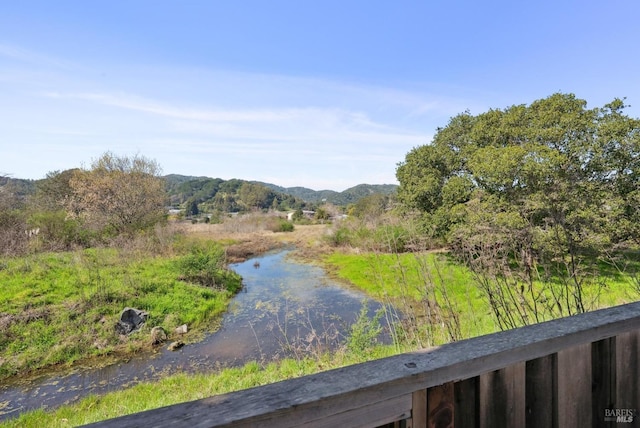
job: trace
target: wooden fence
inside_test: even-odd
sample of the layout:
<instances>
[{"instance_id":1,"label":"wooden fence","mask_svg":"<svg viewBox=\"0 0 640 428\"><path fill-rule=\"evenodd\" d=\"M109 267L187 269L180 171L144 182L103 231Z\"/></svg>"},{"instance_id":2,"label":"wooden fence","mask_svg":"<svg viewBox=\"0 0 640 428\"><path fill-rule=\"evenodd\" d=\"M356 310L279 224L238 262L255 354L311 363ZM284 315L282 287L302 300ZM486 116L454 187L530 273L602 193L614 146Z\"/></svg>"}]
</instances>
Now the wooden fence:
<instances>
[{"instance_id":1,"label":"wooden fence","mask_svg":"<svg viewBox=\"0 0 640 428\"><path fill-rule=\"evenodd\" d=\"M639 426L640 396L640 302L624 305L461 341L428 350L404 354L241 391L175 405L109 420L92 425L98 427L305 427L585 427Z\"/></svg>"}]
</instances>

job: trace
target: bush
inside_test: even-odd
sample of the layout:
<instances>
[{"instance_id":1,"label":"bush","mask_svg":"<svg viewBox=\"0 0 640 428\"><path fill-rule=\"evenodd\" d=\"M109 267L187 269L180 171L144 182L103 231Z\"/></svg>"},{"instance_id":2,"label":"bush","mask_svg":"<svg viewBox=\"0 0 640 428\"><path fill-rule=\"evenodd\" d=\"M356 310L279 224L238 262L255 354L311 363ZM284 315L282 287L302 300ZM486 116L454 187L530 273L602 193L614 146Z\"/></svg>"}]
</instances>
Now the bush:
<instances>
[{"instance_id":1,"label":"bush","mask_svg":"<svg viewBox=\"0 0 640 428\"><path fill-rule=\"evenodd\" d=\"M278 226L275 232L293 232L294 228L294 224L288 221L284 220L280 220L278 223Z\"/></svg>"},{"instance_id":2,"label":"bush","mask_svg":"<svg viewBox=\"0 0 640 428\"><path fill-rule=\"evenodd\" d=\"M266 229L270 230L275 233L280 232L292 232L294 229L294 224L284 219L276 217L273 217L268 220L266 225Z\"/></svg>"},{"instance_id":3,"label":"bush","mask_svg":"<svg viewBox=\"0 0 640 428\"><path fill-rule=\"evenodd\" d=\"M363 304L357 319L350 327L350 334L347 340L346 346L349 353L361 357L366 357L370 350L374 348L378 343L378 337L382 331L382 327L379 322L382 316L382 312L378 312L373 318L369 318L367 305Z\"/></svg>"},{"instance_id":4,"label":"bush","mask_svg":"<svg viewBox=\"0 0 640 428\"><path fill-rule=\"evenodd\" d=\"M241 280L240 276L226 268L226 257L224 249L220 245L210 242L196 242L192 244L188 254L178 259L178 266L181 273L180 279L209 287L224 289L231 292L237 292L241 287Z\"/></svg>"},{"instance_id":5,"label":"bush","mask_svg":"<svg viewBox=\"0 0 640 428\"><path fill-rule=\"evenodd\" d=\"M25 231L27 227L21 212L17 211L0 211L0 255L17 255L25 253L28 247L28 237Z\"/></svg>"},{"instance_id":6,"label":"bush","mask_svg":"<svg viewBox=\"0 0 640 428\"><path fill-rule=\"evenodd\" d=\"M64 211L44 211L33 214L28 221L30 228L35 229L39 229L38 237L43 250L50 250L54 251L65 250L69 250L77 246L84 247L89 247L91 239L90 232L82 228L80 221L76 219L70 219Z\"/></svg>"},{"instance_id":7,"label":"bush","mask_svg":"<svg viewBox=\"0 0 640 428\"><path fill-rule=\"evenodd\" d=\"M400 225L384 225L376 228L374 235L374 240L376 249L386 252L397 253L405 252L407 243L409 238L409 234L407 230Z\"/></svg>"},{"instance_id":8,"label":"bush","mask_svg":"<svg viewBox=\"0 0 640 428\"><path fill-rule=\"evenodd\" d=\"M335 228L332 234L327 236L327 240L331 246L351 246L360 248L370 251L389 253L400 253L408 251L415 246L414 243L417 239L409 226L402 225L397 222L382 224L376 226L357 221L346 221L340 223L339 227Z\"/></svg>"},{"instance_id":9,"label":"bush","mask_svg":"<svg viewBox=\"0 0 640 428\"><path fill-rule=\"evenodd\" d=\"M351 244L351 232L346 226L341 226L336 229L326 238L330 245L335 246L346 246Z\"/></svg>"}]
</instances>

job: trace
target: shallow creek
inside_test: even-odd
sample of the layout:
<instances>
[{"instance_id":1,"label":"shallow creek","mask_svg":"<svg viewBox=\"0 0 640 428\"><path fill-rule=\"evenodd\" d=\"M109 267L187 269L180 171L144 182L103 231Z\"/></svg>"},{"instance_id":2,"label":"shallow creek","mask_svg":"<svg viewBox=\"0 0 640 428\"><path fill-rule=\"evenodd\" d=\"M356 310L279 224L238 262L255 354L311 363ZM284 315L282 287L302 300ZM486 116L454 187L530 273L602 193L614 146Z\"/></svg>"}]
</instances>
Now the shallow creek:
<instances>
[{"instance_id":1,"label":"shallow creek","mask_svg":"<svg viewBox=\"0 0 640 428\"><path fill-rule=\"evenodd\" d=\"M238 366L250 361L269 361L287 356L307 354L334 347L344 340L344 333L357 317L365 301L371 315L380 308L379 304L368 300L364 294L346 288L330 280L322 269L313 265L297 263L287 256L292 249L273 252L229 266L243 277L243 290L233 299L218 331L208 335L200 342L187 345L174 352L168 351L165 346L156 353L136 356L127 361L100 368L76 368L71 372L47 374L27 382L14 381L0 385L0 420L13 417L25 411L42 407L51 408L76 401L86 395L103 393L124 388L143 381L155 380L168 375L181 372L203 372L214 371L222 367Z\"/></svg>"}]
</instances>

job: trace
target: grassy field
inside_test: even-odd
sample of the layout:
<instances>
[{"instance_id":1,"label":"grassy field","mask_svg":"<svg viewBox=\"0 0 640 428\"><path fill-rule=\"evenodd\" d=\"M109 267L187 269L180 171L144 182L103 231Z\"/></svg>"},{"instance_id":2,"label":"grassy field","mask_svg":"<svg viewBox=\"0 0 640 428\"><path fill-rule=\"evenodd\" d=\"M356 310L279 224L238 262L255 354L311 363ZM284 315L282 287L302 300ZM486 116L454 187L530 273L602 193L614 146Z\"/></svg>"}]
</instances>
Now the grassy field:
<instances>
[{"instance_id":1,"label":"grassy field","mask_svg":"<svg viewBox=\"0 0 640 428\"><path fill-rule=\"evenodd\" d=\"M38 427L42 426L61 427L74 426L168 405L287 379L410 350L414 347L433 345L451 340L451 331L444 325L455 320L458 338L470 337L497 331L498 327L483 293L477 287L471 272L451 259L446 253L395 254L361 253L334 251L323 256L322 263L332 275L364 291L377 300L392 304L407 315L413 329L422 330L414 338L401 344L356 350L350 349L348 343L339 352L297 360L285 360L264 366L257 363L204 375L176 375L151 383L144 383L115 393L88 397L78 403L48 412L43 411L27 412L16 419L5 422L2 426ZM122 305L139 307L151 312L153 323L168 328L183 322L206 325L208 317L223 310L231 293L206 288L183 281L185 265L178 262L183 256L132 259L112 250L91 251L3 261L0 280L10 285L0 293L1 312L18 318L30 312L28 323L39 327L22 338L29 341L29 335L37 336L48 329L50 324L71 328L76 321L68 315L58 321L50 322L56 309L85 305L88 318L76 324L91 323L89 330L98 330L97 337L107 339ZM637 299L637 293L633 291L634 276L604 263L598 294L600 306L609 306ZM34 337L30 346L39 346L43 352L58 343L45 335L45 339ZM48 322L39 323L38 309L50 307ZM132 338L133 343L106 342L112 348L141 346ZM110 353L109 349L90 348L89 354ZM47 290L25 284L36 284L40 281L49 284ZM66 336L53 328L52 333L62 342ZM103 301L110 305L94 308L94 303ZM99 323L105 316L109 322Z\"/></svg>"},{"instance_id":2,"label":"grassy field","mask_svg":"<svg viewBox=\"0 0 640 428\"><path fill-rule=\"evenodd\" d=\"M329 354L317 358L296 359L287 359L264 366L255 362L249 363L239 368L230 368L211 374L173 375L152 383L142 383L127 389L100 396L90 396L73 405L67 405L50 412L42 410L27 412L14 419L0 423L2 427L38 428L43 427L51 428L76 426L178 403L249 388L361 362L361 360L349 353ZM380 347L374 350L370 356L375 359L391 355L393 349Z\"/></svg>"},{"instance_id":3,"label":"grassy field","mask_svg":"<svg viewBox=\"0 0 640 428\"><path fill-rule=\"evenodd\" d=\"M426 335L426 345L436 345L453 339L449 328L443 327L438 331L437 324L456 324L456 340L496 332L499 328L486 295L479 286L477 277L468 269L443 252L389 254L368 252L359 254L337 251L324 257L325 266L334 276L354 285L378 300L390 303L400 310L418 318L413 320L415 329L423 329ZM593 275L585 277L582 289L586 310L592 310L630 302L638 299L640 292L638 277L640 263L635 256L625 258L625 263L615 265L603 261L596 265L597 270ZM534 281L534 287L540 290L538 296L552 302L549 296L551 287L561 288L568 285L556 276ZM554 317L552 311L540 309L541 319L545 321ZM509 279L511 286L521 287L517 280Z\"/></svg>"},{"instance_id":4,"label":"grassy field","mask_svg":"<svg viewBox=\"0 0 640 428\"><path fill-rule=\"evenodd\" d=\"M160 326L171 333L178 325L188 324L194 337L200 331L212 327L212 321L224 312L230 299L240 286L240 279L234 274L218 270L226 285L222 287L202 286L189 278L189 264L211 262L217 255L213 249L199 244L182 243L176 254L157 256L147 253L134 253L115 249L91 249L75 252L38 254L20 258L0 260L0 370L0 378L21 374L57 364L69 364L82 359L135 352L150 346L149 332L152 327ZM128 336L117 335L114 328L120 313L127 306L149 312L149 318L141 330ZM219 269L219 262L215 261L213 270Z\"/></svg>"},{"instance_id":5,"label":"grassy field","mask_svg":"<svg viewBox=\"0 0 640 428\"><path fill-rule=\"evenodd\" d=\"M451 261L445 253L436 252L416 254L406 253L400 254L367 253L359 254L334 252L323 259L328 270L335 276L359 288L377 300L389 303L403 312L409 311L418 318L414 320L415 328L432 328L434 323L427 323L429 309L427 300L437 301L442 314L457 314L460 337L471 337L496 331L497 327L492 319L490 308L482 294L472 283L471 273L464 267ZM432 329L425 345L432 345L446 342L451 339L443 326L439 329ZM433 316L433 306L431 312Z\"/></svg>"},{"instance_id":6,"label":"grassy field","mask_svg":"<svg viewBox=\"0 0 640 428\"><path fill-rule=\"evenodd\" d=\"M395 354L394 346L378 346L373 348L354 349L346 347L331 354L316 355L312 358L286 359L264 365L252 361L240 368L227 368L215 373L201 374L179 374L166 377L158 381L141 383L129 388L99 396L89 396L72 405L65 405L51 411L40 410L25 412L16 418L0 423L0 427L34 427L72 427L165 406L258 386L328 370L373 359L383 358Z\"/></svg>"}]
</instances>

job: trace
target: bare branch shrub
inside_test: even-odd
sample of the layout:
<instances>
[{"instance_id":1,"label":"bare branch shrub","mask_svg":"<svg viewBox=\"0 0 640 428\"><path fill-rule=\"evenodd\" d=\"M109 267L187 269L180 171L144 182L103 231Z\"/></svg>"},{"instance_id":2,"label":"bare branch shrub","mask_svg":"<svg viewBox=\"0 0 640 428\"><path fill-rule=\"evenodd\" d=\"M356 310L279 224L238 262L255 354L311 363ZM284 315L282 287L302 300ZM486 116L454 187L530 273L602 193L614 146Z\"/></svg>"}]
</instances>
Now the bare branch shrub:
<instances>
[{"instance_id":1,"label":"bare branch shrub","mask_svg":"<svg viewBox=\"0 0 640 428\"><path fill-rule=\"evenodd\" d=\"M29 233L24 212L19 209L20 203L10 180L6 175L0 175L0 254L5 255L17 255L22 254L27 251L28 247Z\"/></svg>"}]
</instances>

